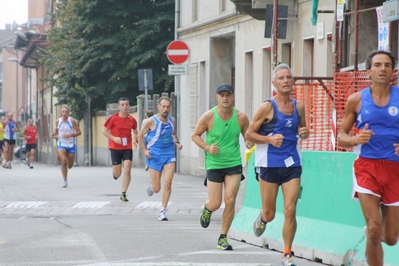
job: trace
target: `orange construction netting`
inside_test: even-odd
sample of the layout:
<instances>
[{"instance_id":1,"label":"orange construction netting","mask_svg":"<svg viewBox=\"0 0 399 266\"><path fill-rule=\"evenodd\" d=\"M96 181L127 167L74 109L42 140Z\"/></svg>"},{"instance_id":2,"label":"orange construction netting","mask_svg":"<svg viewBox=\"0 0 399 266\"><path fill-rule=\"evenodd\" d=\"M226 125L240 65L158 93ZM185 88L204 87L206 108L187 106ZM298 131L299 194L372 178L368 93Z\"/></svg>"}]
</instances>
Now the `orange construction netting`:
<instances>
[{"instance_id":1,"label":"orange construction netting","mask_svg":"<svg viewBox=\"0 0 399 266\"><path fill-rule=\"evenodd\" d=\"M327 81L322 83L318 81L309 82L307 79L302 82L296 82L294 86L293 97L299 101L304 103L306 120L309 131L309 138L301 141L300 145L301 149L305 150L328 151L334 150L331 140L332 134L333 134L331 126L333 120L332 118L333 102L331 98L331 93L333 86L333 81Z\"/></svg>"},{"instance_id":2,"label":"orange construction netting","mask_svg":"<svg viewBox=\"0 0 399 266\"><path fill-rule=\"evenodd\" d=\"M333 80L324 79L312 80L306 80L295 83L292 97L304 103L306 114L307 126L309 129L309 138L301 141L300 148L304 150L327 151L346 151L348 149L337 146L337 135L340 129L340 124L344 116L344 112L347 99L350 95L371 85L371 83L365 71L357 72L336 72ZM391 83L397 85L398 72L396 68Z\"/></svg>"}]
</instances>

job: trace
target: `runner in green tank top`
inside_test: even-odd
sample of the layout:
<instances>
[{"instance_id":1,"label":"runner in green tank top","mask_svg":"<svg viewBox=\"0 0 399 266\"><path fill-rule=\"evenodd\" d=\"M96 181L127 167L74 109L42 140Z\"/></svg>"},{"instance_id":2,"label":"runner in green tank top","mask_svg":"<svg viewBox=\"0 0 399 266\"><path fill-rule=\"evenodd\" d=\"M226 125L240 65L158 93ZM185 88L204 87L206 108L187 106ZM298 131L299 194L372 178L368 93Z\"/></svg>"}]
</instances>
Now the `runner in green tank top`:
<instances>
[{"instance_id":1,"label":"runner in green tank top","mask_svg":"<svg viewBox=\"0 0 399 266\"><path fill-rule=\"evenodd\" d=\"M221 234L218 241L217 248L223 250L233 250L232 246L227 242L227 234L233 220L235 213L235 204L242 174L242 164L239 139L241 133L244 138L249 122L247 116L238 110L233 106L234 100L234 92L232 87L227 84L220 84L216 91L217 106L206 112L202 115L192 135L192 140L201 148L205 151L205 160L207 173L206 180L208 195L208 199L204 204L200 217L201 226L205 228L209 226L212 212L220 208L222 201L224 186L224 199L225 207L222 218L222 225ZM206 131L206 142L200 137ZM251 148L254 144L247 142L247 148Z\"/></svg>"},{"instance_id":2,"label":"runner in green tank top","mask_svg":"<svg viewBox=\"0 0 399 266\"><path fill-rule=\"evenodd\" d=\"M241 128L238 119L237 115L237 111L233 106L232 117L228 120L224 120L219 116L217 110L217 106L212 109L214 119L212 128L206 133L206 144L210 146L215 143L218 148L218 153L216 154L205 153L206 165L207 170L228 168L229 167L240 165L242 164L239 141L239 136L241 132Z\"/></svg>"}]
</instances>

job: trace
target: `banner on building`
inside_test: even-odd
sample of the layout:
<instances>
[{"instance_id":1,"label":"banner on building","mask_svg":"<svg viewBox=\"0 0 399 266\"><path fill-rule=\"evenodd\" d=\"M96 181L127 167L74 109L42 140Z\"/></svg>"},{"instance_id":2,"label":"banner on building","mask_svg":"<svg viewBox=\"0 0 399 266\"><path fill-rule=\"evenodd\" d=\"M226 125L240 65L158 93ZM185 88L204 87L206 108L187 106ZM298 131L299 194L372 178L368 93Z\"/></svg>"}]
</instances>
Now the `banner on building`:
<instances>
[{"instance_id":1,"label":"banner on building","mask_svg":"<svg viewBox=\"0 0 399 266\"><path fill-rule=\"evenodd\" d=\"M377 17L378 37L378 50L383 50L388 51L389 49L389 23L384 23L383 18L383 7L381 6L376 8Z\"/></svg>"}]
</instances>

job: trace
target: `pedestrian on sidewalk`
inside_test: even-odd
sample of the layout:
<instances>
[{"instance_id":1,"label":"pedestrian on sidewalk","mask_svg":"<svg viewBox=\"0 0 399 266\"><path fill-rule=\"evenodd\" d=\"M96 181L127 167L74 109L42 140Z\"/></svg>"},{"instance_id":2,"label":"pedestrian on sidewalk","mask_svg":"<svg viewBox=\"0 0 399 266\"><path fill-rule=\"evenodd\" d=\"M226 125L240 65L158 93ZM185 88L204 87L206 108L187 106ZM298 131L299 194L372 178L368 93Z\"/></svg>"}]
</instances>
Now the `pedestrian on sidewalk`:
<instances>
[{"instance_id":1,"label":"pedestrian on sidewalk","mask_svg":"<svg viewBox=\"0 0 399 266\"><path fill-rule=\"evenodd\" d=\"M399 87L391 85L391 78L393 77L396 60L390 51L375 50L370 52L365 63L367 76L371 79L371 86L349 96L345 108L345 112L338 136L338 146L353 148L353 151L359 155L354 164L353 174L352 197L359 200L366 224L365 230L366 238L366 258L370 266L380 266L384 264L383 242L390 246L396 245L399 237L399 104ZM351 133L355 123L355 135Z\"/></svg>"},{"instance_id":2,"label":"pedestrian on sidewalk","mask_svg":"<svg viewBox=\"0 0 399 266\"><path fill-rule=\"evenodd\" d=\"M266 224L274 219L276 208L276 200L279 188L281 185L284 203L284 213L283 236L284 248L282 261L282 265L287 266L295 265L292 261L292 246L296 231L297 226L296 217L296 206L300 190L300 179L302 172L301 159L299 145L300 139L304 139L308 138L309 132L306 126L305 109L303 103L297 101L291 97L294 83L294 79L290 67L285 64L280 64L274 68L272 76L272 83L276 90L276 95L263 103L259 108L250 124L246 133L246 138L256 144L255 155L255 166L259 175L260 192L262 203L262 208L260 213L253 225L254 233L258 237L262 235L266 228Z\"/></svg>"},{"instance_id":3,"label":"pedestrian on sidewalk","mask_svg":"<svg viewBox=\"0 0 399 266\"><path fill-rule=\"evenodd\" d=\"M192 134L191 138L199 147L205 151L205 161L207 173L205 181L207 186L208 198L205 202L200 215L200 223L203 228L209 227L212 212L218 210L222 204L223 190L224 187L224 198L225 208L223 212L221 233L218 240L217 248L221 250L233 250L232 246L228 243L227 234L235 215L235 206L237 194L238 193L242 176L242 161L239 141L240 134L244 137L249 124L248 117L242 112L233 107L235 96L234 90L230 84L220 84L216 90L216 95L217 105L203 114L199 120ZM206 132L206 140L204 141L201 136ZM250 149L253 144L246 143Z\"/></svg>"},{"instance_id":4,"label":"pedestrian on sidewalk","mask_svg":"<svg viewBox=\"0 0 399 266\"><path fill-rule=\"evenodd\" d=\"M130 115L129 112L130 104L128 98L122 96L118 101L119 112L112 115L105 121L102 133L109 139L109 147L112 163L112 167L113 177L116 181L121 176L122 172L122 168L121 164L123 163L123 169L122 192L120 196L120 201L125 202L129 202L126 195L131 179L131 173L133 154L133 147L137 147L137 135L138 133L137 128L138 124L135 118ZM132 132L133 130L134 138L132 138Z\"/></svg>"},{"instance_id":5,"label":"pedestrian on sidewalk","mask_svg":"<svg viewBox=\"0 0 399 266\"><path fill-rule=\"evenodd\" d=\"M27 122L29 123L25 126L22 134L25 139L26 143L25 142L26 154L26 158L29 169L33 169L33 163L35 159L35 152L37 144L37 130L36 125L33 124L33 119L29 118Z\"/></svg>"},{"instance_id":6,"label":"pedestrian on sidewalk","mask_svg":"<svg viewBox=\"0 0 399 266\"><path fill-rule=\"evenodd\" d=\"M61 170L63 178L63 187L66 188L68 187L68 169L71 169L73 167L76 151L76 137L81 135L81 131L76 120L73 117L69 116L70 112L70 108L66 105L61 106L61 117L56 120L55 127L51 134L52 138L58 139L57 154L61 164Z\"/></svg>"},{"instance_id":7,"label":"pedestrian on sidewalk","mask_svg":"<svg viewBox=\"0 0 399 266\"><path fill-rule=\"evenodd\" d=\"M11 161L13 160L14 154L14 146L15 148L17 134L16 133L20 131L20 128L19 123L14 120L13 119L13 115L10 111L7 115L7 119L5 123L4 140L4 153L5 161L3 165L3 167L7 169L11 169Z\"/></svg>"},{"instance_id":8,"label":"pedestrian on sidewalk","mask_svg":"<svg viewBox=\"0 0 399 266\"><path fill-rule=\"evenodd\" d=\"M147 195L151 196L155 193L159 192L161 188L161 181L162 173L164 176L164 189L162 197L162 205L158 216L158 220L163 221L168 221L166 214L167 207L172 191L172 181L174 176L176 160L175 147L176 147L180 150L184 147L180 143L176 131L176 123L175 118L169 115L172 103L170 98L163 96L159 98L157 106L159 113L145 120L141 129L138 135L138 140L141 148L145 156L148 160L149 172L151 181L147 188ZM146 133L148 144L145 146L143 137Z\"/></svg>"}]
</instances>

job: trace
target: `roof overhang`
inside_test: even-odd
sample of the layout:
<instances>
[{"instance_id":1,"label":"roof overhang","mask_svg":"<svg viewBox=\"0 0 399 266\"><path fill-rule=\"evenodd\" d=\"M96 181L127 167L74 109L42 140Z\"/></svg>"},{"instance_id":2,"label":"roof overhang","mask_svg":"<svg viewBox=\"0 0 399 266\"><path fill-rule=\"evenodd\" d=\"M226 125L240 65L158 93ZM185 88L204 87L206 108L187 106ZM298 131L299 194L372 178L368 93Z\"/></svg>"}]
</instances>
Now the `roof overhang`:
<instances>
[{"instance_id":1,"label":"roof overhang","mask_svg":"<svg viewBox=\"0 0 399 266\"><path fill-rule=\"evenodd\" d=\"M266 14L266 6L269 5L274 5L274 1L272 0L230 0L235 4L237 11L241 14L247 14L255 19L260 20L265 20ZM295 4L296 0L279 0L277 5L284 5L288 6L288 13L289 17L296 16Z\"/></svg>"},{"instance_id":2,"label":"roof overhang","mask_svg":"<svg viewBox=\"0 0 399 266\"><path fill-rule=\"evenodd\" d=\"M39 68L41 64L40 64L39 60L41 59L43 55L47 53L45 49L49 44L47 41L47 35L45 34L35 32L31 30L24 33L20 32L15 32L16 38L14 45L14 49L20 49L23 47L27 48L24 55L18 64L26 68Z\"/></svg>"},{"instance_id":3,"label":"roof overhang","mask_svg":"<svg viewBox=\"0 0 399 266\"><path fill-rule=\"evenodd\" d=\"M46 54L46 50L45 50L41 48L35 44L31 44L33 45L30 45L26 52L20 61L20 65L26 68L39 68L41 64L39 61L42 58L43 54Z\"/></svg>"}]
</instances>

